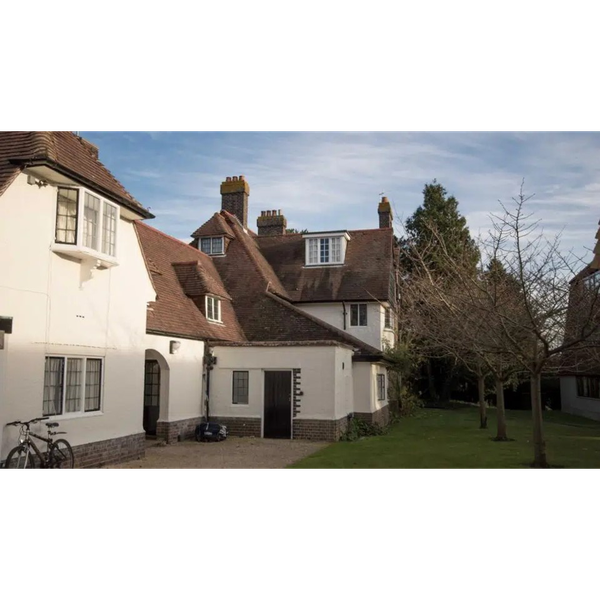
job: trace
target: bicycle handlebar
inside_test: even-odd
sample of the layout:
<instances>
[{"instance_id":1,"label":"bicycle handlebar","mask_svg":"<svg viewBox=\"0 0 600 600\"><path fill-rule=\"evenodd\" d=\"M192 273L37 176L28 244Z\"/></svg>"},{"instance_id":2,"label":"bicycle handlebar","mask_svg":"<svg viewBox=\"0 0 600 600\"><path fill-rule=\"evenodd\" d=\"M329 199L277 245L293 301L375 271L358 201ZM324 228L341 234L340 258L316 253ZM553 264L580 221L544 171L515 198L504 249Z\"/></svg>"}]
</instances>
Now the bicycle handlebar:
<instances>
[{"instance_id":1,"label":"bicycle handlebar","mask_svg":"<svg viewBox=\"0 0 600 600\"><path fill-rule=\"evenodd\" d=\"M23 425L28 426L34 423L41 421L47 420L50 418L48 417L42 417L38 418L35 418L31 420L26 422L18 421L11 422L6 424L6 426L14 426Z\"/></svg>"}]
</instances>

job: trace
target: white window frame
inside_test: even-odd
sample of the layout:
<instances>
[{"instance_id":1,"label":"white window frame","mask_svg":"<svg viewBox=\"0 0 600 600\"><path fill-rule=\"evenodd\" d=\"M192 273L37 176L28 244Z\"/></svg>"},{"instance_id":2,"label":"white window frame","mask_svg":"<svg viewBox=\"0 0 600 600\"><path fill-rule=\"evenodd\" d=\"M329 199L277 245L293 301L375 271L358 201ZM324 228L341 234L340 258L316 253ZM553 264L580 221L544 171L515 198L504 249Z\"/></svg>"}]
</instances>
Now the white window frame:
<instances>
[{"instance_id":1,"label":"white window frame","mask_svg":"<svg viewBox=\"0 0 600 600\"><path fill-rule=\"evenodd\" d=\"M384 329L389 331L393 331L394 329L394 314L391 308L392 307L384 307ZM389 319L389 323L388 325L388 321Z\"/></svg>"},{"instance_id":2,"label":"white window frame","mask_svg":"<svg viewBox=\"0 0 600 600\"><path fill-rule=\"evenodd\" d=\"M63 185L58 185L56 189L56 197L54 211L54 226L52 250L58 252L72 255L78 258L92 257L101 260L105 267L117 265L119 237L120 206L92 190L81 186ZM58 197L60 189L76 190L78 194L75 243L57 241L56 232L58 213ZM84 242L84 226L86 197L89 195L99 201L98 217L96 241L96 247L87 246ZM104 221L105 209L107 205L115 209L114 254L109 254L102 251L104 244Z\"/></svg>"},{"instance_id":3,"label":"white window frame","mask_svg":"<svg viewBox=\"0 0 600 600\"><path fill-rule=\"evenodd\" d=\"M350 303L350 327L368 327L368 303ZM357 310L357 324L355 325L352 324L352 314L354 306L358 307ZM361 324L361 312L360 307L365 305L364 319L364 323Z\"/></svg>"},{"instance_id":4,"label":"white window frame","mask_svg":"<svg viewBox=\"0 0 600 600\"><path fill-rule=\"evenodd\" d=\"M222 323L221 301L218 297L207 295L205 302L205 311L206 317L209 322ZM209 304L212 304L211 310L209 312ZM213 317L208 316L212 312ZM216 311L216 319L214 317Z\"/></svg>"},{"instance_id":5,"label":"white window frame","mask_svg":"<svg viewBox=\"0 0 600 600\"><path fill-rule=\"evenodd\" d=\"M199 238L199 250L210 256L223 256L225 253L225 247L224 236L203 236ZM202 240L210 240L210 244L211 248L209 253L204 250L202 250ZM221 240L221 252L213 252L214 246L214 240Z\"/></svg>"},{"instance_id":6,"label":"white window frame","mask_svg":"<svg viewBox=\"0 0 600 600\"><path fill-rule=\"evenodd\" d=\"M65 355L50 354L45 356L45 359L59 359L63 360L61 413L44 415L52 419L55 418L65 419L92 416L103 414L103 405L105 366L104 358L99 356ZM80 406L78 411L66 412L67 375L68 363L70 359L79 359L83 361L82 366L82 379L80 385L81 389L80 400ZM85 411L86 374L87 372L87 360L96 360L100 361L100 380L99 409ZM42 393L42 415L44 412L43 400L45 389L45 370L46 360L44 360L44 379Z\"/></svg>"},{"instance_id":7,"label":"white window frame","mask_svg":"<svg viewBox=\"0 0 600 600\"><path fill-rule=\"evenodd\" d=\"M309 234L304 234L305 244L305 266L338 266L344 264L346 245L351 236L346 232L336 232L329 235ZM326 252L327 260L322 260L322 246L327 242L327 250Z\"/></svg>"}]
</instances>

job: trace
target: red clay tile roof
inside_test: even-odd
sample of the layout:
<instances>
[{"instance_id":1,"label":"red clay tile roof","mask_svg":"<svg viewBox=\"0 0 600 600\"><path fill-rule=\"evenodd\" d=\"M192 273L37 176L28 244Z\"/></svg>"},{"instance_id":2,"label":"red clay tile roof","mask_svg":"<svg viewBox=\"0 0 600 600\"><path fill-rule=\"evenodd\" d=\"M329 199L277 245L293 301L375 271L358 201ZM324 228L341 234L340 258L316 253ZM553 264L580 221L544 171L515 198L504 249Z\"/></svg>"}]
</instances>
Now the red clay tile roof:
<instances>
[{"instance_id":1,"label":"red clay tile roof","mask_svg":"<svg viewBox=\"0 0 600 600\"><path fill-rule=\"evenodd\" d=\"M205 236L215 236L224 235L230 238L234 238L234 235L224 216L219 213L215 213L212 217L192 234L191 237L196 239L197 238Z\"/></svg>"},{"instance_id":2,"label":"red clay tile roof","mask_svg":"<svg viewBox=\"0 0 600 600\"><path fill-rule=\"evenodd\" d=\"M215 259L213 263L217 269L225 287L233 299L236 315L248 341L255 342L300 342L328 340L349 345L360 350L363 355L382 356L380 351L293 306L287 299L288 295L272 268L261 253L257 243L259 239L245 233L240 224L227 213L222 213L234 233L234 239L230 242L225 256Z\"/></svg>"},{"instance_id":3,"label":"red clay tile roof","mask_svg":"<svg viewBox=\"0 0 600 600\"><path fill-rule=\"evenodd\" d=\"M19 173L27 166L46 165L105 195L147 218L153 217L121 184L98 159L83 139L71 132L0 132L0 195L5 191Z\"/></svg>"},{"instance_id":4,"label":"red clay tile roof","mask_svg":"<svg viewBox=\"0 0 600 600\"><path fill-rule=\"evenodd\" d=\"M361 300L389 300L390 278L393 268L393 229L377 229L349 231L350 239L348 243L344 265L340 267L305 267L305 241L302 234L288 234L277 236L259 236L256 240L261 252L272 267L293 302L317 302Z\"/></svg>"},{"instance_id":5,"label":"red clay tile roof","mask_svg":"<svg viewBox=\"0 0 600 600\"><path fill-rule=\"evenodd\" d=\"M237 319L229 296L211 258L198 250L143 223L136 221L135 226L157 297L148 310L147 327L148 332L186 337L196 339L208 339L228 341L242 341L247 340ZM204 297L206 293L222 297L221 304L223 325L210 323L204 316Z\"/></svg>"}]
</instances>

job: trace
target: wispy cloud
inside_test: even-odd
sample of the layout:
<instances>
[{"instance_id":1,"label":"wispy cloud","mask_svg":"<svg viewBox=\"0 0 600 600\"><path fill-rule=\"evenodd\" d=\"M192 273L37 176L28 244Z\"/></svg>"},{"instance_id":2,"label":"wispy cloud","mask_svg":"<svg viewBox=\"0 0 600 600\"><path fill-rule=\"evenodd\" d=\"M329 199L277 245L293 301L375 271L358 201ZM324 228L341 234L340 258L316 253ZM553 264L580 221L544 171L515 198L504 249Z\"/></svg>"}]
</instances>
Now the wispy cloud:
<instances>
[{"instance_id":1,"label":"wispy cloud","mask_svg":"<svg viewBox=\"0 0 600 600\"><path fill-rule=\"evenodd\" d=\"M435 178L457 197L460 207L475 235L489 228L489 214L498 210L498 199L508 203L517 193L524 177L526 193L536 193L530 204L550 235L562 231L563 243L582 251L592 246L600 212L600 135L593 133L306 133L179 133L159 132L137 133L83 133L99 145L101 158L136 198L151 209L157 217L154 225L183 240L220 207L219 185L225 176L244 174L250 183L250 223L254 223L261 209L282 209L292 227L314 229L376 227L378 195L383 191L392 201L398 217L405 218L421 203L423 185Z\"/></svg>"}]
</instances>

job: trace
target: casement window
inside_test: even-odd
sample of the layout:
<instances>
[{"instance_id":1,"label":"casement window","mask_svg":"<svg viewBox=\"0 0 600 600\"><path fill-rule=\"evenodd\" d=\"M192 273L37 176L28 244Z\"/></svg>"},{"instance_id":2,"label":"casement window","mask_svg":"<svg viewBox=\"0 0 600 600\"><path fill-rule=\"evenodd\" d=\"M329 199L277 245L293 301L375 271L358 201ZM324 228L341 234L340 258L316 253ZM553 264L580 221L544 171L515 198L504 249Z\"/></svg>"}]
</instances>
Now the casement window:
<instances>
[{"instance_id":1,"label":"casement window","mask_svg":"<svg viewBox=\"0 0 600 600\"><path fill-rule=\"evenodd\" d=\"M83 414L93 412L100 411L101 405L102 370L102 359L83 357L68 357L48 356L45 360L43 403L43 416L54 416Z\"/></svg>"},{"instance_id":2,"label":"casement window","mask_svg":"<svg viewBox=\"0 0 600 600\"><path fill-rule=\"evenodd\" d=\"M362 303L360 304L350 304L350 325L353 327L362 327L367 326L367 304Z\"/></svg>"},{"instance_id":3,"label":"casement window","mask_svg":"<svg viewBox=\"0 0 600 600\"><path fill-rule=\"evenodd\" d=\"M600 377L588 376L579 376L576 378L577 384L577 396L582 397L600 399Z\"/></svg>"},{"instance_id":4,"label":"casement window","mask_svg":"<svg viewBox=\"0 0 600 600\"><path fill-rule=\"evenodd\" d=\"M232 404L248 404L249 390L249 371L233 371L233 382L232 386L233 390L232 399Z\"/></svg>"},{"instance_id":5,"label":"casement window","mask_svg":"<svg viewBox=\"0 0 600 600\"><path fill-rule=\"evenodd\" d=\"M217 322L221 322L221 302L218 298L211 296L206 296L206 318L210 321Z\"/></svg>"},{"instance_id":6,"label":"casement window","mask_svg":"<svg viewBox=\"0 0 600 600\"><path fill-rule=\"evenodd\" d=\"M384 401L386 398L385 374L377 374L377 401Z\"/></svg>"},{"instance_id":7,"label":"casement window","mask_svg":"<svg viewBox=\"0 0 600 600\"><path fill-rule=\"evenodd\" d=\"M596 271L596 272L592 274L584 279L584 285L589 289L595 291L599 287L600 283L600 271Z\"/></svg>"},{"instance_id":8,"label":"casement window","mask_svg":"<svg viewBox=\"0 0 600 600\"><path fill-rule=\"evenodd\" d=\"M308 246L307 261L307 265L332 264L340 264L343 262L342 255L342 238L338 236L336 237L316 237L307 239Z\"/></svg>"},{"instance_id":9,"label":"casement window","mask_svg":"<svg viewBox=\"0 0 600 600\"><path fill-rule=\"evenodd\" d=\"M118 207L110 202L82 188L70 188L58 187L57 200L55 238L56 244L67 244L82 249L93 250L108 256L116 257L117 228L119 213Z\"/></svg>"},{"instance_id":10,"label":"casement window","mask_svg":"<svg viewBox=\"0 0 600 600\"><path fill-rule=\"evenodd\" d=\"M75 245L77 242L77 229L79 198L78 189L58 188L56 223L55 236L56 242Z\"/></svg>"},{"instance_id":11,"label":"casement window","mask_svg":"<svg viewBox=\"0 0 600 600\"><path fill-rule=\"evenodd\" d=\"M220 237L206 237L200 238L200 250L206 254L211 255L220 255L224 254L224 239L221 235Z\"/></svg>"},{"instance_id":12,"label":"casement window","mask_svg":"<svg viewBox=\"0 0 600 600\"><path fill-rule=\"evenodd\" d=\"M393 330L394 326L394 317L393 312L391 308L387 307L386 309L385 307L385 320L384 325L385 329L388 329Z\"/></svg>"}]
</instances>

